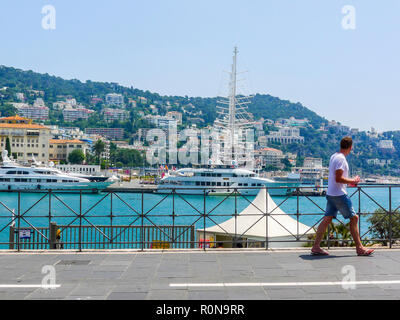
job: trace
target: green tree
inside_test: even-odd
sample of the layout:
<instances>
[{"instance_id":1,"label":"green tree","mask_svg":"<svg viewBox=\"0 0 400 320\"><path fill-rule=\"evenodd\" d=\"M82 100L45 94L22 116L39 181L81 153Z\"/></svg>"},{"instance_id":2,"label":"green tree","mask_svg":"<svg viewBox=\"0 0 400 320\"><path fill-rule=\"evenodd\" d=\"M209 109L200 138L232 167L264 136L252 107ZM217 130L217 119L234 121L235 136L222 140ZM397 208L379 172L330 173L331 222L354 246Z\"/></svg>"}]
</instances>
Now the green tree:
<instances>
[{"instance_id":1,"label":"green tree","mask_svg":"<svg viewBox=\"0 0 400 320\"><path fill-rule=\"evenodd\" d=\"M93 147L95 154L98 160L98 164L100 164L100 160L101 152L102 154L105 150L105 142L104 142L100 139L98 140L97 140Z\"/></svg>"},{"instance_id":2,"label":"green tree","mask_svg":"<svg viewBox=\"0 0 400 320\"><path fill-rule=\"evenodd\" d=\"M5 103L5 104L0 105L0 116L3 117L15 116L17 114L17 110L13 105Z\"/></svg>"},{"instance_id":3,"label":"green tree","mask_svg":"<svg viewBox=\"0 0 400 320\"><path fill-rule=\"evenodd\" d=\"M368 218L368 221L371 225L371 234L374 239L382 239L382 240L390 238L390 229L392 234L392 239L400 239L400 212L398 211L394 212L391 216L386 212L383 209L379 208ZM383 245L387 245L389 241L383 241Z\"/></svg>"},{"instance_id":4,"label":"green tree","mask_svg":"<svg viewBox=\"0 0 400 320\"><path fill-rule=\"evenodd\" d=\"M11 156L11 149L10 140L8 136L6 139L6 143L5 147L8 152L8 156Z\"/></svg>"},{"instance_id":5,"label":"green tree","mask_svg":"<svg viewBox=\"0 0 400 320\"><path fill-rule=\"evenodd\" d=\"M85 156L82 150L80 149L74 149L68 156L68 162L72 164L82 164L85 159Z\"/></svg>"}]
</instances>

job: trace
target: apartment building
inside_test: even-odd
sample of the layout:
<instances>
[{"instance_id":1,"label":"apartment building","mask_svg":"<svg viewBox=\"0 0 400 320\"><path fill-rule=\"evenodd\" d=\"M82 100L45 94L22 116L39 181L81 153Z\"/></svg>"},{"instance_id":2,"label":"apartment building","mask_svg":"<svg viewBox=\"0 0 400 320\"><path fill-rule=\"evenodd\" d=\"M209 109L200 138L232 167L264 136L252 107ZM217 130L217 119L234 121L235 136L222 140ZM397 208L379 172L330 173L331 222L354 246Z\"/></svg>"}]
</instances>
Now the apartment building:
<instances>
[{"instance_id":1,"label":"apartment building","mask_svg":"<svg viewBox=\"0 0 400 320\"><path fill-rule=\"evenodd\" d=\"M49 116L49 108L45 106L33 105L31 105L23 103L15 103L14 105L17 110L18 115L22 117L23 117L37 121L38 120L47 120Z\"/></svg>"},{"instance_id":2,"label":"apartment building","mask_svg":"<svg viewBox=\"0 0 400 320\"><path fill-rule=\"evenodd\" d=\"M32 160L32 157L39 161L44 162L48 161L49 142L50 134L50 129L45 126L33 123L32 119L25 118L18 116L8 117L0 118L0 142L1 150L6 149L6 140L9 138L11 150L11 156L19 162L22 163Z\"/></svg>"},{"instance_id":3,"label":"apartment building","mask_svg":"<svg viewBox=\"0 0 400 320\"><path fill-rule=\"evenodd\" d=\"M300 131L298 128L288 127L283 127L285 128L280 128L279 131L274 131L270 132L270 134L266 136L267 141L270 142L277 142L282 144L299 143L304 143L304 137L300 136Z\"/></svg>"},{"instance_id":4,"label":"apartment building","mask_svg":"<svg viewBox=\"0 0 400 320\"><path fill-rule=\"evenodd\" d=\"M54 162L58 163L62 161L67 163L69 154L73 151L77 149L81 150L85 155L88 149L87 144L83 141L76 139L71 140L57 139L49 139L49 159Z\"/></svg>"},{"instance_id":5,"label":"apartment building","mask_svg":"<svg viewBox=\"0 0 400 320\"><path fill-rule=\"evenodd\" d=\"M96 134L111 140L123 140L124 134L124 129L122 128L86 128L85 130L85 134Z\"/></svg>"},{"instance_id":6,"label":"apartment building","mask_svg":"<svg viewBox=\"0 0 400 320\"><path fill-rule=\"evenodd\" d=\"M123 121L127 119L128 119L128 115L129 115L127 111L120 109L105 108L102 113L103 113L104 120L107 122L111 122L116 120L119 121Z\"/></svg>"},{"instance_id":7,"label":"apartment building","mask_svg":"<svg viewBox=\"0 0 400 320\"><path fill-rule=\"evenodd\" d=\"M88 119L91 114L95 112L92 110L86 108L82 106L77 106L79 107L74 108L69 105L61 112L63 113L64 121L68 122L72 122L76 121L80 119Z\"/></svg>"},{"instance_id":8,"label":"apartment building","mask_svg":"<svg viewBox=\"0 0 400 320\"><path fill-rule=\"evenodd\" d=\"M106 104L109 105L123 106L124 104L124 98L122 94L110 93L112 94L107 94L105 100Z\"/></svg>"}]
</instances>

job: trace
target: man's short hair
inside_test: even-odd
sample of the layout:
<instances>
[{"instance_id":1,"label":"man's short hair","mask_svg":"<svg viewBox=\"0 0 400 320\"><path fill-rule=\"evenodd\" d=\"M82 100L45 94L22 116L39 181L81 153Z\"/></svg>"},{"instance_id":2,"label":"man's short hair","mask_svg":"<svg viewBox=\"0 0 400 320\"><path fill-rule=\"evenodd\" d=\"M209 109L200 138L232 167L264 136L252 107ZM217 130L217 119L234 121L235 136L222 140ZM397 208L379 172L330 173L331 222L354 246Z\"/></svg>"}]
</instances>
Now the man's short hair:
<instances>
[{"instance_id":1,"label":"man's short hair","mask_svg":"<svg viewBox=\"0 0 400 320\"><path fill-rule=\"evenodd\" d=\"M345 150L351 148L353 144L353 141L351 137L346 137L342 139L340 145L341 149Z\"/></svg>"}]
</instances>

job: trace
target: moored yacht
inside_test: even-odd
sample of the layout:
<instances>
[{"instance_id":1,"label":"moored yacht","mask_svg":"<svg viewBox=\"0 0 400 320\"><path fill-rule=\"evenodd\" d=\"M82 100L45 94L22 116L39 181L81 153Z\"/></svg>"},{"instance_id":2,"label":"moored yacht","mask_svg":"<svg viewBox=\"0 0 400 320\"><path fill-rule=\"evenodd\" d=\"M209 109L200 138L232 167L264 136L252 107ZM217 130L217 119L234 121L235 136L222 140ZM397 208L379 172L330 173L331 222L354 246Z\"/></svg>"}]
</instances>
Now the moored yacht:
<instances>
[{"instance_id":1,"label":"moored yacht","mask_svg":"<svg viewBox=\"0 0 400 320\"><path fill-rule=\"evenodd\" d=\"M157 189L157 193L171 193L174 189L174 192L182 194L207 195L227 195L235 192L245 195L257 195L260 188L268 188L269 195L283 196L292 194L295 189L299 184L297 182L291 183L281 183L265 178L259 177L259 175L250 170L223 165L213 166L197 168L186 168L175 171L170 171L160 182Z\"/></svg>"},{"instance_id":2,"label":"moored yacht","mask_svg":"<svg viewBox=\"0 0 400 320\"><path fill-rule=\"evenodd\" d=\"M35 163L30 167L22 166L7 157L8 151L3 149L2 154L3 164L0 168L0 190L12 190L35 191L48 190L67 191L71 192L74 191L79 192L80 190L88 192L97 192L103 190L115 181L114 179L98 182L92 182L88 179L71 175L72 174L64 173L52 166L47 167L39 166Z\"/></svg>"}]
</instances>

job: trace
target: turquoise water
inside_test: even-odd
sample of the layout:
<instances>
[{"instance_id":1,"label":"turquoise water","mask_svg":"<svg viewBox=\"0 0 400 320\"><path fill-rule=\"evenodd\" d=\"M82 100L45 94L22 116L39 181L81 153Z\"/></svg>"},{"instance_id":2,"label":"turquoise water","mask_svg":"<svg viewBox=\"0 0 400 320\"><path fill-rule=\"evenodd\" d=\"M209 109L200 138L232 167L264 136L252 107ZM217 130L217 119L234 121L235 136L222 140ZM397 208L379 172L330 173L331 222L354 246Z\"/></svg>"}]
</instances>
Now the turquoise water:
<instances>
[{"instance_id":1,"label":"turquoise water","mask_svg":"<svg viewBox=\"0 0 400 320\"><path fill-rule=\"evenodd\" d=\"M205 222L207 227L230 219L235 212L235 204L238 213L245 208L255 197L248 197L247 200L239 196L226 198L219 196L209 196L204 200L203 196L188 196L147 194L143 194L143 210L142 206L142 194L122 193L116 194L82 194L82 205L80 205L80 195L61 193L53 195L50 200L48 195L33 193L21 193L20 210L26 220L21 219L21 227L29 227L29 223L36 227L48 227L49 223L48 213L51 207L52 220L59 225L65 225L69 224L77 226L80 222L75 216L81 211L88 221L82 218L82 225L110 225L110 212L112 207L113 216L112 225L142 225L142 220L137 216L142 211L147 215L143 222L144 225L189 225L194 224L196 228L204 228L204 219L200 216L205 210L210 215ZM321 209L325 209L326 201L324 197L299 197L299 214L297 218L297 197L273 197L276 204L280 204L283 211L307 225L312 226L317 223L323 214ZM4 228L0 233L0 242L8 242L9 236L9 229L7 225L11 220L11 214L6 208L18 210L18 193L0 193L0 230ZM389 209L389 188L367 188L363 190L379 203L384 209ZM361 213L374 212L379 206L362 193L361 198ZM392 210L400 207L400 188L393 187L392 192ZM366 233L369 226L366 217L363 215L361 222L361 234ZM352 197L354 208L358 213L359 208L358 204L359 198L358 192ZM353 193L356 189L349 189L349 195ZM174 220L172 216L173 209L175 215ZM343 220L339 214L339 219ZM34 205L32 209L28 209Z\"/></svg>"}]
</instances>

